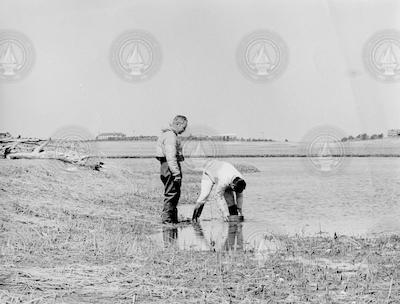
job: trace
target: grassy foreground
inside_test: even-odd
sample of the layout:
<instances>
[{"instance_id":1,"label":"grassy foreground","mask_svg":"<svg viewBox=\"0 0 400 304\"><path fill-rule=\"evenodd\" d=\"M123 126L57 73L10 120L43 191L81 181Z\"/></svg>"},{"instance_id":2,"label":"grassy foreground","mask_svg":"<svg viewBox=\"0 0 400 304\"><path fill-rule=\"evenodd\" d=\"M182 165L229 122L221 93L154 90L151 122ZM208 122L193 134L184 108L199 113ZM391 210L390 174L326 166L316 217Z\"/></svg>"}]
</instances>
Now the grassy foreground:
<instances>
[{"instance_id":1,"label":"grassy foreground","mask_svg":"<svg viewBox=\"0 0 400 304\"><path fill-rule=\"evenodd\" d=\"M65 166L56 161L0 160L0 303L368 303L400 303L400 237L394 236L367 239L344 237L293 237L277 236L276 240L282 245L279 250L261 258L256 250L237 252L201 252L180 250L172 245L154 243L148 235L161 228L159 221L162 188L159 180L157 163L143 163L139 160L108 160L104 171L98 172L82 168L76 170ZM198 174L185 174L182 203L193 202L198 192Z\"/></svg>"}]
</instances>

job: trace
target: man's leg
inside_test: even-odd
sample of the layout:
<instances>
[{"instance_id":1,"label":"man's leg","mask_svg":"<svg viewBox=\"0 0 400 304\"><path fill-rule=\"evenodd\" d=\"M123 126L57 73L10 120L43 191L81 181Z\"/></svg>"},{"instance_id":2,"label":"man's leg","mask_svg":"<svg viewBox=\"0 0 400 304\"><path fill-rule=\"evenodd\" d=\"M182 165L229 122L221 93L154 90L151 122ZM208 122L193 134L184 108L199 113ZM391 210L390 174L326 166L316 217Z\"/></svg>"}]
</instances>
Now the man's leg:
<instances>
[{"instance_id":1,"label":"man's leg","mask_svg":"<svg viewBox=\"0 0 400 304\"><path fill-rule=\"evenodd\" d=\"M237 206L235 203L234 193L232 189L227 189L224 194L224 197L226 201L229 210L229 214L232 215L238 215Z\"/></svg>"},{"instance_id":2,"label":"man's leg","mask_svg":"<svg viewBox=\"0 0 400 304\"><path fill-rule=\"evenodd\" d=\"M176 182L175 181L171 171L168 166L167 162L163 162L161 165L161 179L164 185L164 205L162 213L162 222L176 223L178 222L177 207L181 192L181 184Z\"/></svg>"}]
</instances>

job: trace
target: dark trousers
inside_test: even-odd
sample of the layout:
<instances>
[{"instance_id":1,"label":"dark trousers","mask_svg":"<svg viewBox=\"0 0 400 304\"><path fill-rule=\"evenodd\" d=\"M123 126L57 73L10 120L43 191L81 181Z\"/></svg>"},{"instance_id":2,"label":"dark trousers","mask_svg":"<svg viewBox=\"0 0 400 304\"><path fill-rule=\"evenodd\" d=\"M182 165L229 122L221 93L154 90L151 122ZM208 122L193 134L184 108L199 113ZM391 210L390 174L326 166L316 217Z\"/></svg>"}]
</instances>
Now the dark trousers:
<instances>
[{"instance_id":1,"label":"dark trousers","mask_svg":"<svg viewBox=\"0 0 400 304\"><path fill-rule=\"evenodd\" d=\"M232 215L238 215L237 205L232 205L234 206L230 206L228 207L229 211L229 214Z\"/></svg>"},{"instance_id":2,"label":"dark trousers","mask_svg":"<svg viewBox=\"0 0 400 304\"><path fill-rule=\"evenodd\" d=\"M178 213L177 206L181 193L181 182L175 182L172 173L169 168L167 162L161 162L160 175L161 180L164 185L164 204L162 214L162 221L170 223L178 223Z\"/></svg>"}]
</instances>

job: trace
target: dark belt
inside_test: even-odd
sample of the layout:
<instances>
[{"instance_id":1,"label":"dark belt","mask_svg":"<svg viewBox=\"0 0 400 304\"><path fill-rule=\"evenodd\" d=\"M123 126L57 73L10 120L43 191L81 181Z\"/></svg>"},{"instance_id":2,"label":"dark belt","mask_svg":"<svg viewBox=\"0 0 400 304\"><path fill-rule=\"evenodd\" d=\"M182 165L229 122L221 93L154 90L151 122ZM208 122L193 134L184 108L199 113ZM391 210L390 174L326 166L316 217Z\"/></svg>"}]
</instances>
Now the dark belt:
<instances>
[{"instance_id":1,"label":"dark belt","mask_svg":"<svg viewBox=\"0 0 400 304\"><path fill-rule=\"evenodd\" d=\"M156 157L156 159L160 161L162 163L167 161L166 157ZM182 156L178 156L177 159L178 163L184 160L184 157Z\"/></svg>"}]
</instances>

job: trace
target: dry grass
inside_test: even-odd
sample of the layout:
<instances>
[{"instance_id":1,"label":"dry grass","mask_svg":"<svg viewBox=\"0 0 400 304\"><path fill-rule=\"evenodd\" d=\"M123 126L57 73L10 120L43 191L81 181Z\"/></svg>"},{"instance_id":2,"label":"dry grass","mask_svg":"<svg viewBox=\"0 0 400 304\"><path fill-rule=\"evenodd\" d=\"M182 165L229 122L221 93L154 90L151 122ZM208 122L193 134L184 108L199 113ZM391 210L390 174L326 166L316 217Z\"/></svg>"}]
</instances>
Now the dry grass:
<instances>
[{"instance_id":1,"label":"dry grass","mask_svg":"<svg viewBox=\"0 0 400 304\"><path fill-rule=\"evenodd\" d=\"M69 172L50 162L40 161L14 161L0 160L0 183L0 303L358 303L400 303L399 273L400 257L400 238L395 236L370 239L342 237L335 239L328 237L278 237L281 246L280 250L258 259L260 252L249 251L239 252L200 252L179 250L175 245L155 243L148 235L161 227L158 222L162 191L157 164L141 166L139 161L110 161L105 172L96 172L85 169ZM199 175L188 173L184 176L189 191L194 194L182 198L188 202L196 196Z\"/></svg>"}]
</instances>

